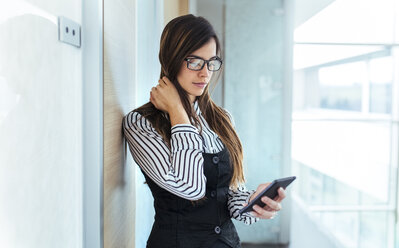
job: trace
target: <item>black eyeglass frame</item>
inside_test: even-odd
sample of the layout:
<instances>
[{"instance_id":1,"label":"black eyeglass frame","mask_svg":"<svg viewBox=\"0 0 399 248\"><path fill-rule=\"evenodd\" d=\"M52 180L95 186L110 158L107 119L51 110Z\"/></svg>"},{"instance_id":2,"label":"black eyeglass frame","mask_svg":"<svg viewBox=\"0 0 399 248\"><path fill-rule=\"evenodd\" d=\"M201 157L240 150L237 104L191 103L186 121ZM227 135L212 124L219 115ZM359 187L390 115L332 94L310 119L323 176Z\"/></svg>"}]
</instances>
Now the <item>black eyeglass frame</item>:
<instances>
[{"instance_id":1,"label":"black eyeglass frame","mask_svg":"<svg viewBox=\"0 0 399 248\"><path fill-rule=\"evenodd\" d=\"M189 70L197 71L201 71L204 67L206 63L207 65L207 69L210 71L219 71L221 68L223 63L222 59L217 56L214 57L208 60L206 60L198 56L192 55L191 55L186 58L183 60L187 62L187 65L186 65ZM205 61L204 62L201 67L202 68L197 69L193 69L189 68L189 60L192 59L199 59L203 61ZM213 61L216 60L220 62L220 66L218 70L210 70L209 67L209 62Z\"/></svg>"}]
</instances>

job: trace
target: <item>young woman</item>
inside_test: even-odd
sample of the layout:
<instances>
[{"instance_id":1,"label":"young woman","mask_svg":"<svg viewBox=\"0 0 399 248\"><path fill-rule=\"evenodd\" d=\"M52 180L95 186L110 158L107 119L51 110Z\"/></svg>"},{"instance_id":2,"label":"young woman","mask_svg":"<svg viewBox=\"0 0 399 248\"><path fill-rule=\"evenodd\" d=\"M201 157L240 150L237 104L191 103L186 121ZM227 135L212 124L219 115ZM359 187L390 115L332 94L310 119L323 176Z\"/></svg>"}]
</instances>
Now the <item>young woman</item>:
<instances>
[{"instance_id":1,"label":"young woman","mask_svg":"<svg viewBox=\"0 0 399 248\"><path fill-rule=\"evenodd\" d=\"M263 198L266 205L263 209L257 206L251 214L238 215L238 211L268 184L261 184L255 192L246 190L244 186L243 163L243 153L241 143L234 129L231 117L227 111L217 105L210 99L209 84L214 72L221 70L220 45L214 30L208 21L201 17L186 15L175 18L166 25L161 37L159 57L162 69L158 85L152 88L150 95L150 102L132 111L125 116L123 123L124 132L134 159L141 169L154 198L155 221L146 246L150 248L180 247L184 248L207 247L242 247L231 217L249 224L256 222L259 218L270 219L281 209L280 203L285 197L284 189L279 189L278 199Z\"/></svg>"}]
</instances>

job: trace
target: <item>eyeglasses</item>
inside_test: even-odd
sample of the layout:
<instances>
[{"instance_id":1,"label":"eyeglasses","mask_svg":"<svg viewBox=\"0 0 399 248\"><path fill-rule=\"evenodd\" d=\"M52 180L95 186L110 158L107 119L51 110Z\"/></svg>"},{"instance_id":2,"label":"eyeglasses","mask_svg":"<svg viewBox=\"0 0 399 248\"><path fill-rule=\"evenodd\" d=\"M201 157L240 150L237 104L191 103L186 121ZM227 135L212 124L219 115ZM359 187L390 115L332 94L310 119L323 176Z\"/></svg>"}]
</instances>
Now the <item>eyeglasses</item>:
<instances>
[{"instance_id":1,"label":"eyeglasses","mask_svg":"<svg viewBox=\"0 0 399 248\"><path fill-rule=\"evenodd\" d=\"M191 56L185 59L186 62L187 60L187 68L194 71L198 71L202 70L206 62L209 72L210 71L217 71L221 68L222 62L222 60L218 57L211 58L210 60L205 60L199 57L195 56Z\"/></svg>"}]
</instances>

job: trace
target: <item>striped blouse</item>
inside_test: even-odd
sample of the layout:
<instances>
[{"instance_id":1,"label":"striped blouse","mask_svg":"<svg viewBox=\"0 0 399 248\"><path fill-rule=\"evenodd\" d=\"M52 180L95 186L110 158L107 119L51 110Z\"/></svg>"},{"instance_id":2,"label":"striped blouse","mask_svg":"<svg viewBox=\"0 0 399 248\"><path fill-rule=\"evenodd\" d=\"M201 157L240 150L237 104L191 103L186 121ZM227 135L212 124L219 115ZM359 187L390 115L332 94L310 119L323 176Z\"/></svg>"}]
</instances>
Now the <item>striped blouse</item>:
<instances>
[{"instance_id":1,"label":"striped blouse","mask_svg":"<svg viewBox=\"0 0 399 248\"><path fill-rule=\"evenodd\" d=\"M206 178L203 172L203 158L202 153L217 153L223 150L224 146L217 134L210 129L202 114L196 100L194 104L194 109L200 120L202 128L201 135L195 126L188 124L180 124L174 125L171 129L171 149L166 143L158 132L154 129L149 121L133 110L125 116L123 122L123 130L133 158L143 171L149 177L160 187L178 196L188 200L198 200L204 197L206 188ZM259 220L248 213L239 215L238 212L248 200L254 191L248 191L243 185L237 189L230 188L228 195L228 207L231 217L243 222L248 225ZM231 120L231 115L226 110Z\"/></svg>"}]
</instances>

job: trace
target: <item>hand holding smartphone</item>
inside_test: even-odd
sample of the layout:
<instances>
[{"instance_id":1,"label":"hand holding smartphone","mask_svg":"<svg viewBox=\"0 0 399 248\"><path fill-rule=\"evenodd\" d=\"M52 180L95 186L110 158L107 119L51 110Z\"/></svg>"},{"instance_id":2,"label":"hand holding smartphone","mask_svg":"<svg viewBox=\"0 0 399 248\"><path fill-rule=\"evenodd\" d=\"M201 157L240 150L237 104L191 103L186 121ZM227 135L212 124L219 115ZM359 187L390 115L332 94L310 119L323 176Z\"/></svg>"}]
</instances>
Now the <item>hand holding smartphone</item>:
<instances>
[{"instance_id":1,"label":"hand holding smartphone","mask_svg":"<svg viewBox=\"0 0 399 248\"><path fill-rule=\"evenodd\" d=\"M297 177L293 176L292 177L288 177L274 180L272 183L261 192L246 206L239 211L239 215L246 212L253 211L253 205L257 205L263 208L266 204L260 200L264 196L270 197L268 198L273 199L278 196L278 192L277 190L281 187L284 189L296 179L296 178Z\"/></svg>"}]
</instances>

